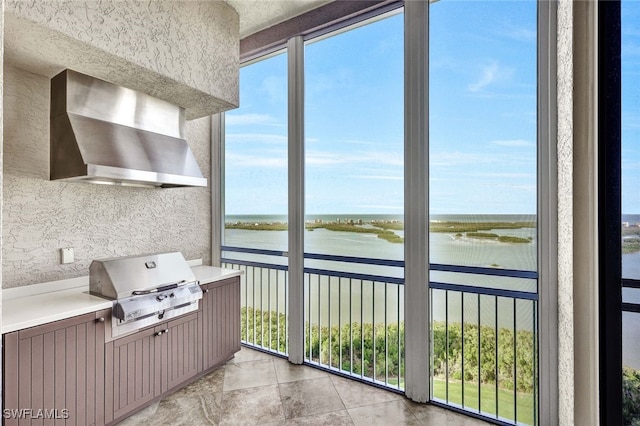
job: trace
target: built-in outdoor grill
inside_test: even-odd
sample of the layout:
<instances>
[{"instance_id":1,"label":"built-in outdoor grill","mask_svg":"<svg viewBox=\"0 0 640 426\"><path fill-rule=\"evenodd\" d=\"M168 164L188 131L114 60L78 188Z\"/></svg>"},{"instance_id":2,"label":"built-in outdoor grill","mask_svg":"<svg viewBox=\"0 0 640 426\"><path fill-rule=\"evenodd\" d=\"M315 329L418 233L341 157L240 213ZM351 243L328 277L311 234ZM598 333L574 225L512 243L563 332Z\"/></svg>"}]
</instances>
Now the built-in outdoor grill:
<instances>
[{"instance_id":1,"label":"built-in outdoor grill","mask_svg":"<svg viewBox=\"0 0 640 426\"><path fill-rule=\"evenodd\" d=\"M202 291L191 269L180 252L173 252L138 256L133 256L93 261L90 266L90 293L99 296L113 300L112 319L112 336L114 337L143 328L198 309L198 300L202 298Z\"/></svg>"}]
</instances>

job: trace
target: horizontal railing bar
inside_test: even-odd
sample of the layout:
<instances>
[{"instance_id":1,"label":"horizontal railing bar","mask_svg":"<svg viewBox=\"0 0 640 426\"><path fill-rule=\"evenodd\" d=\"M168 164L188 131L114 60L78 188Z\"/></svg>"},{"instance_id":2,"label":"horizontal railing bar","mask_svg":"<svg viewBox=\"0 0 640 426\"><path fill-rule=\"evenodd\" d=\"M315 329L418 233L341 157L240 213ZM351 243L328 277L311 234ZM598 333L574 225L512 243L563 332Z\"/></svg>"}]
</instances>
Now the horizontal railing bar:
<instances>
[{"instance_id":1,"label":"horizontal railing bar","mask_svg":"<svg viewBox=\"0 0 640 426\"><path fill-rule=\"evenodd\" d=\"M270 350L264 347L252 344L248 342L242 341L241 342L241 346L254 350L271 355L284 359L288 361L289 356L287 354L277 351Z\"/></svg>"},{"instance_id":2,"label":"horizontal railing bar","mask_svg":"<svg viewBox=\"0 0 640 426\"><path fill-rule=\"evenodd\" d=\"M430 270L433 271L452 272L459 273L466 273L480 275L485 275L517 278L530 279L537 279L539 274L535 271L526 271L509 269L505 269L482 267L455 265L434 264L430 264Z\"/></svg>"},{"instance_id":3,"label":"horizontal railing bar","mask_svg":"<svg viewBox=\"0 0 640 426\"><path fill-rule=\"evenodd\" d=\"M348 372L332 367L323 365L317 362L311 361L305 359L303 363L306 366L314 368L318 370L331 372L333 374L358 382L362 383L385 390L391 392L404 395L405 391L396 387L392 386L387 386L381 382L372 379L366 376L353 375Z\"/></svg>"},{"instance_id":4,"label":"horizontal railing bar","mask_svg":"<svg viewBox=\"0 0 640 426\"><path fill-rule=\"evenodd\" d=\"M631 303L627 303L623 302L622 305L622 311L628 312L639 313L640 313L640 304Z\"/></svg>"},{"instance_id":5,"label":"horizontal railing bar","mask_svg":"<svg viewBox=\"0 0 640 426\"><path fill-rule=\"evenodd\" d=\"M304 258L307 259L321 260L332 261L336 261L348 263L359 263L363 264L387 266L396 267L404 267L405 263L401 260L379 259L360 257L347 256L331 255L311 253L304 253Z\"/></svg>"},{"instance_id":6,"label":"horizontal railing bar","mask_svg":"<svg viewBox=\"0 0 640 426\"><path fill-rule=\"evenodd\" d=\"M632 279L624 279L623 277L622 282L622 287L627 288L639 288L640 290L640 280Z\"/></svg>"},{"instance_id":7,"label":"horizontal railing bar","mask_svg":"<svg viewBox=\"0 0 640 426\"><path fill-rule=\"evenodd\" d=\"M444 290L483 295L490 295L494 296L537 301L539 297L537 293L530 292L501 289L483 287L464 285L444 283L434 282L429 282L430 289Z\"/></svg>"},{"instance_id":8,"label":"horizontal railing bar","mask_svg":"<svg viewBox=\"0 0 640 426\"><path fill-rule=\"evenodd\" d=\"M274 269L284 271L288 271L288 265L277 265L250 261L234 259L222 258L220 263L227 263L246 266L250 266L263 268L268 269Z\"/></svg>"},{"instance_id":9,"label":"horizontal railing bar","mask_svg":"<svg viewBox=\"0 0 640 426\"><path fill-rule=\"evenodd\" d=\"M436 264L430 264L430 270L434 271L460 273L494 276L528 279L538 279L538 273L535 271L528 271L482 267L456 265ZM329 255L314 253L304 253L305 259L333 261L348 263L356 263L383 266L398 267L404 267L405 263L401 260L380 259L350 256ZM288 251L271 250L251 248L226 246L221 246L221 251L255 254L282 257L288 257ZM640 287L640 281L630 280L623 280L623 286L627 287ZM627 286L625 282L631 283Z\"/></svg>"},{"instance_id":10,"label":"horizontal railing bar","mask_svg":"<svg viewBox=\"0 0 640 426\"><path fill-rule=\"evenodd\" d=\"M404 278L382 276L365 274L346 272L325 270L323 269L308 268L304 268L304 273L319 275L323 275L336 277L343 278L347 278L366 281L380 282L387 283L403 285L404 283Z\"/></svg>"},{"instance_id":11,"label":"horizontal railing bar","mask_svg":"<svg viewBox=\"0 0 640 426\"><path fill-rule=\"evenodd\" d=\"M244 253L257 254L274 256L283 257L287 257L289 253L285 251L271 250L261 249L241 247L221 246L221 251L235 252Z\"/></svg>"},{"instance_id":12,"label":"horizontal railing bar","mask_svg":"<svg viewBox=\"0 0 640 426\"><path fill-rule=\"evenodd\" d=\"M505 422L500 420L494 417L489 416L480 414L476 412L461 408L454 405L450 405L445 403L434 400L430 400L428 403L435 406L446 409L471 417L490 422L490 423L503 426L513 426L515 423Z\"/></svg>"}]
</instances>

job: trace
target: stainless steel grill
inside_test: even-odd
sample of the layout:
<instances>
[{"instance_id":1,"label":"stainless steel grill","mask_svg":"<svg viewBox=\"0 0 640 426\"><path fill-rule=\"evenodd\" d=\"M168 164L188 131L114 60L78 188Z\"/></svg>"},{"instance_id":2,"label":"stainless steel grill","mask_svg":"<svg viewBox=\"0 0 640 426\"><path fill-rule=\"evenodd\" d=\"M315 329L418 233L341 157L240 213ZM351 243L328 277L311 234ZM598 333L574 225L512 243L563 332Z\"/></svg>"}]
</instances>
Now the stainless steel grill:
<instances>
[{"instance_id":1,"label":"stainless steel grill","mask_svg":"<svg viewBox=\"0 0 640 426\"><path fill-rule=\"evenodd\" d=\"M198 300L202 298L202 291L191 269L180 252L173 252L138 256L132 256L93 261L90 266L90 293L113 301L112 318L112 337L119 336L198 309Z\"/></svg>"}]
</instances>

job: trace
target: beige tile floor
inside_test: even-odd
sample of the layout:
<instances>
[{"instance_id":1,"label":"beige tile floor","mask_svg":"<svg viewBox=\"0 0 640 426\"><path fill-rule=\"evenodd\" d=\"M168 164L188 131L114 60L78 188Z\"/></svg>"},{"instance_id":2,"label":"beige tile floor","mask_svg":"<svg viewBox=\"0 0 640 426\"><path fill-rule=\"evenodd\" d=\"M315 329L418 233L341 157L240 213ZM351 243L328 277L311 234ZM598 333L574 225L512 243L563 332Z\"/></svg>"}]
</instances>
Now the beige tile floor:
<instances>
[{"instance_id":1,"label":"beige tile floor","mask_svg":"<svg viewBox=\"0 0 640 426\"><path fill-rule=\"evenodd\" d=\"M487 423L436 407L412 402L403 396L305 366L294 365L283 359L244 347L232 360L190 385L178 391L120 423L121 426L154 425L319 425L385 425L468 426L483 425Z\"/></svg>"}]
</instances>

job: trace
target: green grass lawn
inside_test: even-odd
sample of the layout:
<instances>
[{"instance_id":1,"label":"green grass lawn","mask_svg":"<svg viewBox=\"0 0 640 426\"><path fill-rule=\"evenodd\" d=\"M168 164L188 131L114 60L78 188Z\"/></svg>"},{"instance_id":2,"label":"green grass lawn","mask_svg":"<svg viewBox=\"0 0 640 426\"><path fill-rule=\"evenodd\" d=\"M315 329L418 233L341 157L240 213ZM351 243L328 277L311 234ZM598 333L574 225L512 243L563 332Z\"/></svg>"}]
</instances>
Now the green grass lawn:
<instances>
[{"instance_id":1,"label":"green grass lawn","mask_svg":"<svg viewBox=\"0 0 640 426\"><path fill-rule=\"evenodd\" d=\"M517 422L520 424L533 424L533 395L528 393L517 393ZM514 395L513 391L498 389L498 405L499 415L501 418L514 420L514 409L513 405ZM496 409L496 396L495 387L491 385L481 385L480 389L481 395L481 412L491 416L495 415ZM478 389L477 384L471 383L465 383L464 390L465 408L469 408L474 410L478 410ZM462 405L462 382L449 382L449 402L455 404ZM442 380L433 379L433 398L446 401L446 382Z\"/></svg>"}]
</instances>

